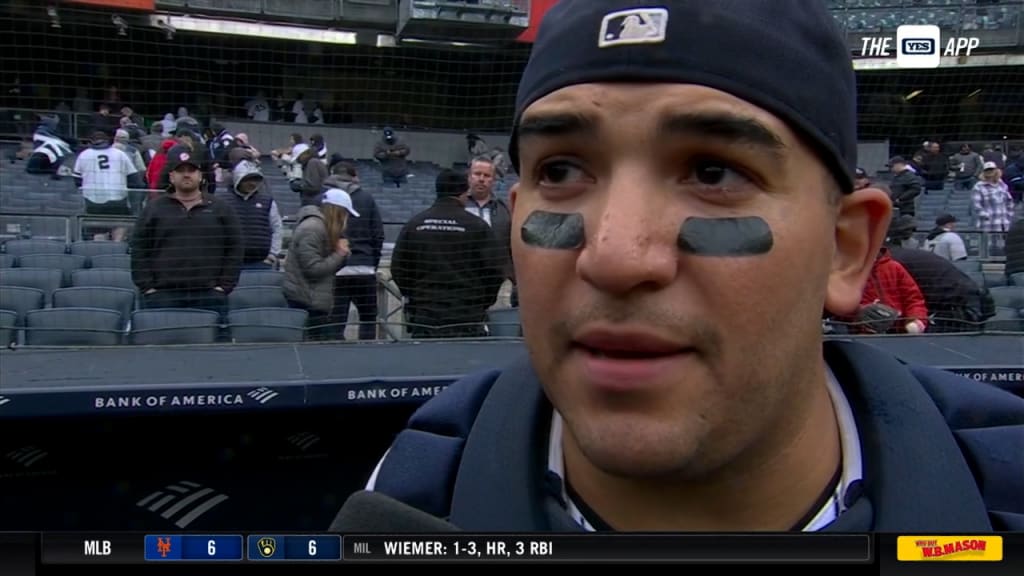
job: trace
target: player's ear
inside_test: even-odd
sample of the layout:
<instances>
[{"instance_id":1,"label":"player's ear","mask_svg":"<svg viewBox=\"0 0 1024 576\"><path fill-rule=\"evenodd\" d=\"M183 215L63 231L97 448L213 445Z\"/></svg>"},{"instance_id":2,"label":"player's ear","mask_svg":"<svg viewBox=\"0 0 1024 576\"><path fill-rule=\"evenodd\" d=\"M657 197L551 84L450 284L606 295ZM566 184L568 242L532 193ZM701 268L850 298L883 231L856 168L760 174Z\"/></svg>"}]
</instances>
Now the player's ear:
<instances>
[{"instance_id":1,"label":"player's ear","mask_svg":"<svg viewBox=\"0 0 1024 576\"><path fill-rule=\"evenodd\" d=\"M511 188L509 194L509 201L510 209L514 214L519 184L517 181Z\"/></svg>"},{"instance_id":2,"label":"player's ear","mask_svg":"<svg viewBox=\"0 0 1024 576\"><path fill-rule=\"evenodd\" d=\"M833 261L828 283L825 306L828 311L835 314L852 314L859 305L863 288L885 238L890 222L892 207L888 194L878 188L865 188L843 196L839 199L836 218Z\"/></svg>"}]
</instances>

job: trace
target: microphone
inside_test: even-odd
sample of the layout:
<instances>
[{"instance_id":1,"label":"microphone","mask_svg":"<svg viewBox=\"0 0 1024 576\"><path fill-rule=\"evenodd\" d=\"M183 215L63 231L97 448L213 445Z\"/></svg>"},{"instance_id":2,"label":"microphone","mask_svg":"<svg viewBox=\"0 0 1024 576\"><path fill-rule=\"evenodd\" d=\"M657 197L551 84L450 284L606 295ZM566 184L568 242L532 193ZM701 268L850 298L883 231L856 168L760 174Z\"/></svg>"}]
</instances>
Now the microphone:
<instances>
[{"instance_id":1,"label":"microphone","mask_svg":"<svg viewBox=\"0 0 1024 576\"><path fill-rule=\"evenodd\" d=\"M347 499L330 526L329 532L354 533L435 533L460 531L460 529L446 521L378 492L362 490L354 493Z\"/></svg>"}]
</instances>

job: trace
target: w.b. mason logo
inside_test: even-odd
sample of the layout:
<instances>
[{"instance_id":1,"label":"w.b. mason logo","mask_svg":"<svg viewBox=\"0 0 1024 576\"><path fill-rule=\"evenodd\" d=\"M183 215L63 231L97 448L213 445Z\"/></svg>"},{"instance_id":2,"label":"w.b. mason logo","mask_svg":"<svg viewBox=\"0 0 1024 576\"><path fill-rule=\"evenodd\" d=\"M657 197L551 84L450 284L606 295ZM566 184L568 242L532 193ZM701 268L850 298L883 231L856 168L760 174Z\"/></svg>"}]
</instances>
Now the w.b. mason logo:
<instances>
[{"instance_id":1,"label":"w.b. mason logo","mask_svg":"<svg viewBox=\"0 0 1024 576\"><path fill-rule=\"evenodd\" d=\"M664 8L636 8L609 13L603 17L598 40L598 46L603 48L614 46L664 42L666 37L668 11Z\"/></svg>"}]
</instances>

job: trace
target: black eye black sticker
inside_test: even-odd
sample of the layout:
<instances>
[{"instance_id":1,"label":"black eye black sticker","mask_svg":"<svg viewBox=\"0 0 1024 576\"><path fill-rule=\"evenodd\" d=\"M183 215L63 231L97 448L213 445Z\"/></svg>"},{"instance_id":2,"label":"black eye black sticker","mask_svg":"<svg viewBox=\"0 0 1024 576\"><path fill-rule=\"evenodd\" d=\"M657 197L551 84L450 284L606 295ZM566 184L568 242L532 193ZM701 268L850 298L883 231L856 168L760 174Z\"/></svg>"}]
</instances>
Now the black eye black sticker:
<instances>
[{"instance_id":1,"label":"black eye black sticker","mask_svg":"<svg viewBox=\"0 0 1024 576\"><path fill-rule=\"evenodd\" d=\"M548 249L574 250L582 247L585 241L584 222L582 215L578 213L558 213L537 210L531 213L521 227L521 237L524 243L531 246Z\"/></svg>"},{"instance_id":2,"label":"black eye black sticker","mask_svg":"<svg viewBox=\"0 0 1024 576\"><path fill-rule=\"evenodd\" d=\"M685 220L680 228L678 239L679 248L684 252L702 256L731 257L739 257L759 255L769 252L773 246L773 234L767 222L759 217L721 218L704 218L690 217Z\"/></svg>"}]
</instances>

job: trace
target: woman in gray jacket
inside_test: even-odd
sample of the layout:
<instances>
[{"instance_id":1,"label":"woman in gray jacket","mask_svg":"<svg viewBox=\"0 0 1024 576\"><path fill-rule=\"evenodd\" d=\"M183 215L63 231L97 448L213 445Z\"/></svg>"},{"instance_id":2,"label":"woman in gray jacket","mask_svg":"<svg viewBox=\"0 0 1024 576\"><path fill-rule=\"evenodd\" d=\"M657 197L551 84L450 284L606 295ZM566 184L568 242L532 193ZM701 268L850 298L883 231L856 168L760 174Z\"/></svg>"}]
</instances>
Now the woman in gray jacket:
<instances>
[{"instance_id":1,"label":"woman in gray jacket","mask_svg":"<svg viewBox=\"0 0 1024 576\"><path fill-rule=\"evenodd\" d=\"M329 338L335 274L342 268L350 252L348 242L343 236L349 214L357 218L360 214L354 210L350 195L342 190L334 188L323 193L321 206L307 205L297 213L298 223L293 233L285 265L284 294L290 306L307 310L309 314L307 324L309 340L323 340Z\"/></svg>"}]
</instances>

